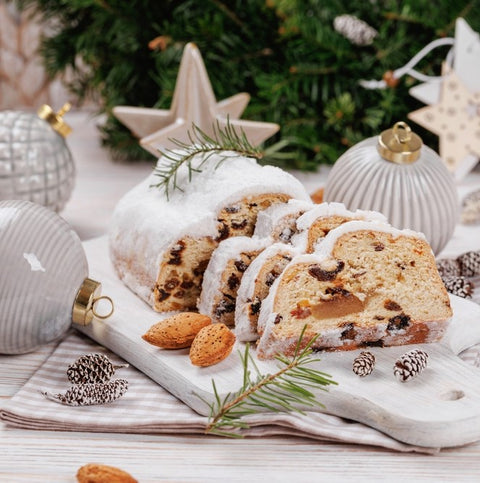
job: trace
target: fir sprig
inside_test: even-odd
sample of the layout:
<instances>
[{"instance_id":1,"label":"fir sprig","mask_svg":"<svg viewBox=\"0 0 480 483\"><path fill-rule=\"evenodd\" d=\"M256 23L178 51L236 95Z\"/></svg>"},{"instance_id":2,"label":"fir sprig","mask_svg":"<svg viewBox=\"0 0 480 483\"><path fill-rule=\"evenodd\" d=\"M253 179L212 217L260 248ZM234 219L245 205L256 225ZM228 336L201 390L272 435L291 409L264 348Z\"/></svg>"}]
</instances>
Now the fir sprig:
<instances>
[{"instance_id":1,"label":"fir sprig","mask_svg":"<svg viewBox=\"0 0 480 483\"><path fill-rule=\"evenodd\" d=\"M261 149L252 145L242 129L239 133L227 118L226 127L222 129L218 121L212 126L213 134L209 135L193 123L192 129L187 131L188 142L183 142L176 139L169 139L177 147L170 150L165 150L160 153L166 161L162 165L155 168L154 174L160 177L160 182L152 186L165 190L165 194L168 200L171 189L182 189L177 180L178 169L185 164L188 171L188 181L190 182L194 173L201 172L202 168L214 154L220 154L215 169L226 160L240 156L252 157L258 160L262 159L264 154ZM202 158L193 165L192 160L198 156Z\"/></svg>"},{"instance_id":2,"label":"fir sprig","mask_svg":"<svg viewBox=\"0 0 480 483\"><path fill-rule=\"evenodd\" d=\"M325 407L310 389L320 389L325 390L326 385L337 384L329 375L308 366L321 359L313 356L311 346L316 338L310 341L305 348L301 350L301 343L304 333L305 327L297 344L293 358L289 358L283 355L279 355L275 358L281 365L278 371L272 374L262 375L250 353L249 344L246 345L245 352L240 355L243 368L243 383L240 389L234 393L229 393L222 399L219 394L214 379L212 383L215 399L210 405L210 418L206 428L206 433L237 438L242 437L239 430L249 428L248 424L241 418L261 411L280 412L293 412L304 413L302 408L309 407ZM251 374L249 365L253 366L254 375Z\"/></svg>"}]
</instances>

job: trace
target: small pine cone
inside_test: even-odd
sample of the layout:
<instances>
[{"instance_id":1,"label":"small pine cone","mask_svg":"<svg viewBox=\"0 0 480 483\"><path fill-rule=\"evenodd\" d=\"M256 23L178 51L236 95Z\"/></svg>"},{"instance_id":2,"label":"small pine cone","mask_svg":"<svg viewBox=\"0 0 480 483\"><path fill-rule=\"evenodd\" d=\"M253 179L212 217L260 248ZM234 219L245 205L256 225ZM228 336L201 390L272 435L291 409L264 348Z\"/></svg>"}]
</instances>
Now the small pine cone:
<instances>
[{"instance_id":1,"label":"small pine cone","mask_svg":"<svg viewBox=\"0 0 480 483\"><path fill-rule=\"evenodd\" d=\"M462 206L466 206L468 204L472 202L476 202L480 201L480 189L466 195L463 199L462 202Z\"/></svg>"},{"instance_id":2,"label":"small pine cone","mask_svg":"<svg viewBox=\"0 0 480 483\"><path fill-rule=\"evenodd\" d=\"M439 273L442 278L450 276L460 276L460 265L456 259L441 259L436 262L437 268Z\"/></svg>"},{"instance_id":3,"label":"small pine cone","mask_svg":"<svg viewBox=\"0 0 480 483\"><path fill-rule=\"evenodd\" d=\"M414 378L424 370L427 365L428 355L427 353L419 349L414 349L402 355L395 363L393 370L395 376L399 381L404 382Z\"/></svg>"},{"instance_id":4,"label":"small pine cone","mask_svg":"<svg viewBox=\"0 0 480 483\"><path fill-rule=\"evenodd\" d=\"M67 368L67 376L69 381L74 384L99 383L105 383L109 381L115 372L116 369L129 366L128 364L116 366L114 366L107 356L100 354L87 354L80 357Z\"/></svg>"},{"instance_id":5,"label":"small pine cone","mask_svg":"<svg viewBox=\"0 0 480 483\"><path fill-rule=\"evenodd\" d=\"M461 272L460 275L467 277L473 277L480 274L480 251L471 251L463 254L457 258L458 264L459 262Z\"/></svg>"},{"instance_id":6,"label":"small pine cone","mask_svg":"<svg viewBox=\"0 0 480 483\"><path fill-rule=\"evenodd\" d=\"M59 393L55 394L43 392L44 396L50 399L65 405L74 406L98 405L112 402L124 395L128 388L128 381L124 379L117 379L104 384L96 383L90 383L79 385L75 385L71 387L63 394Z\"/></svg>"},{"instance_id":7,"label":"small pine cone","mask_svg":"<svg viewBox=\"0 0 480 483\"><path fill-rule=\"evenodd\" d=\"M378 33L377 31L365 22L352 15L345 14L335 17L333 25L335 30L349 40L353 44L360 46L363 46L371 44Z\"/></svg>"},{"instance_id":8,"label":"small pine cone","mask_svg":"<svg viewBox=\"0 0 480 483\"><path fill-rule=\"evenodd\" d=\"M373 371L375 364L375 356L371 353L366 351L362 351L359 356L356 357L353 363L353 372L359 376L364 377L368 375Z\"/></svg>"},{"instance_id":9,"label":"small pine cone","mask_svg":"<svg viewBox=\"0 0 480 483\"><path fill-rule=\"evenodd\" d=\"M472 282L463 276L452 276L448 277L443 277L442 280L448 292L460 297L465 298L471 298L473 292L474 286L473 282Z\"/></svg>"},{"instance_id":10,"label":"small pine cone","mask_svg":"<svg viewBox=\"0 0 480 483\"><path fill-rule=\"evenodd\" d=\"M464 206L462 210L461 217L461 223L471 225L475 224L480 223L480 200L471 202Z\"/></svg>"}]
</instances>

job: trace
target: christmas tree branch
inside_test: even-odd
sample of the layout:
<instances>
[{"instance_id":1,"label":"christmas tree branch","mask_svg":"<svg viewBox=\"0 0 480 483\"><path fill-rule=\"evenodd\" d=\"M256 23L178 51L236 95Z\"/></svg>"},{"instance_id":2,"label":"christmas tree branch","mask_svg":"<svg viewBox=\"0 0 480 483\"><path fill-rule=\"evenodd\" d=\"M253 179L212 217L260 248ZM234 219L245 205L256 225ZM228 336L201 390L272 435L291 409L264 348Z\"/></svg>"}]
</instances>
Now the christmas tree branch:
<instances>
[{"instance_id":1,"label":"christmas tree branch","mask_svg":"<svg viewBox=\"0 0 480 483\"><path fill-rule=\"evenodd\" d=\"M325 390L325 386L336 384L329 375L307 366L320 360L312 356L311 346L316 338L313 338L304 348L300 349L305 330L304 328L297 344L294 356L290 359L282 355L277 356L276 360L282 365L277 372L272 374L262 375L250 353L249 344L246 345L244 355L240 354L243 368L243 385L237 392L227 394L222 400L219 394L214 380L211 380L216 401L209 406L211 410L209 423L206 428L206 433L232 437L242 437L238 430L248 428L248 424L242 420L242 417L261 411L280 412L298 412L303 414L302 408L309 407L324 407L309 388ZM255 378L251 377L250 366L254 366Z\"/></svg>"},{"instance_id":2,"label":"christmas tree branch","mask_svg":"<svg viewBox=\"0 0 480 483\"><path fill-rule=\"evenodd\" d=\"M195 172L200 172L203 165L215 154L220 154L220 158L217 164L216 168L227 159L242 156L251 157L259 160L263 158L263 152L249 142L243 130L239 134L228 119L226 127L222 129L218 122L213 127L213 136L208 135L196 125L192 123L192 129L187 132L189 142L184 142L174 139L170 140L179 148L175 150L166 150L161 153L166 163L155 168L154 174L160 177L160 182L153 186L163 189L168 199L171 189L182 189L177 181L177 172L183 164L187 166L189 183ZM191 161L198 156L202 156L201 161L193 165Z\"/></svg>"}]
</instances>

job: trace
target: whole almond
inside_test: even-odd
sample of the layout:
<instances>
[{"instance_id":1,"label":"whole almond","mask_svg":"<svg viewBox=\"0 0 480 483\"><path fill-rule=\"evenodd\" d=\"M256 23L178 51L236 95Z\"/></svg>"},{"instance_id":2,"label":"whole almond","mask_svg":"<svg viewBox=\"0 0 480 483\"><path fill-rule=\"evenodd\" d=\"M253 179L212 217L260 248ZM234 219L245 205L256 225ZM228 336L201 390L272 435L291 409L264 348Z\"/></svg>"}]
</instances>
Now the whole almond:
<instances>
[{"instance_id":1,"label":"whole almond","mask_svg":"<svg viewBox=\"0 0 480 483\"><path fill-rule=\"evenodd\" d=\"M209 317L205 315L191 312L184 312L174 315L152 326L142 337L147 342L158 347L166 349L177 349L190 347L195 337L201 329L213 323Z\"/></svg>"},{"instance_id":2,"label":"whole almond","mask_svg":"<svg viewBox=\"0 0 480 483\"><path fill-rule=\"evenodd\" d=\"M235 341L235 336L231 330L224 324L217 323L207 326L201 329L193 341L189 354L192 364L203 367L213 365L225 359L232 351Z\"/></svg>"},{"instance_id":3,"label":"whole almond","mask_svg":"<svg viewBox=\"0 0 480 483\"><path fill-rule=\"evenodd\" d=\"M99 464L88 464L81 467L77 472L77 479L78 483L137 483L139 482L126 472L115 467Z\"/></svg>"}]
</instances>

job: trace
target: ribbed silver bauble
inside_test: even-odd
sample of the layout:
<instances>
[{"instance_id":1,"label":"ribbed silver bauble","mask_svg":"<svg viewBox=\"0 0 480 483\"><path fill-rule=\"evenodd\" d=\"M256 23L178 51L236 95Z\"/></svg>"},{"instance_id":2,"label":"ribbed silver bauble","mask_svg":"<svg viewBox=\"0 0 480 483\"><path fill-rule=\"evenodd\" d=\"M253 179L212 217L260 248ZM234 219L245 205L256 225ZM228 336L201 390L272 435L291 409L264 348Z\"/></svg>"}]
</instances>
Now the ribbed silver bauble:
<instances>
[{"instance_id":1,"label":"ribbed silver bauble","mask_svg":"<svg viewBox=\"0 0 480 483\"><path fill-rule=\"evenodd\" d=\"M70 107L67 103L58 113L54 113L49 106L44 105L39 109L37 114L19 111L8 110L0 112L0 200L14 199L19 200L27 200L44 206L58 212L62 210L69 198L73 189L75 172L74 162L70 151L65 141L65 137L71 132L71 128L63 121L62 116Z\"/></svg>"},{"instance_id":2,"label":"ribbed silver bauble","mask_svg":"<svg viewBox=\"0 0 480 483\"><path fill-rule=\"evenodd\" d=\"M93 317L104 318L110 315L98 315L94 305L101 299L107 299L110 303L113 312L113 303L107 296L100 296L101 284L88 278L88 265L81 241L65 220L48 208L27 201L17 200L0 201L0 354L17 354L32 351L43 344L57 339L65 333L73 322L84 326L92 321Z\"/></svg>"},{"instance_id":3,"label":"ribbed silver bauble","mask_svg":"<svg viewBox=\"0 0 480 483\"><path fill-rule=\"evenodd\" d=\"M349 210L361 209L378 211L384 214L392 225L400 229L407 228L424 233L435 254L439 254L451 237L459 216L459 203L455 181L436 152L423 144L419 136L412 132L407 124L400 122L378 136L369 138L352 147L337 160L329 174L324 193L324 201L335 201L344 203Z\"/></svg>"}]
</instances>

